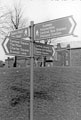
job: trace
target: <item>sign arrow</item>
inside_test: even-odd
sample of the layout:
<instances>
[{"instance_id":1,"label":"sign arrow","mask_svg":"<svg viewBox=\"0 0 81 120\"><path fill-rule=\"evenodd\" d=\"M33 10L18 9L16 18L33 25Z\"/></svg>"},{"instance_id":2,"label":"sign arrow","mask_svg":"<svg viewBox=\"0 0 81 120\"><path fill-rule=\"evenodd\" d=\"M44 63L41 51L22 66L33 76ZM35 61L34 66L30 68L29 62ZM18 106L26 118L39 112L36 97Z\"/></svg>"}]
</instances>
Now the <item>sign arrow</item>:
<instances>
[{"instance_id":1,"label":"sign arrow","mask_svg":"<svg viewBox=\"0 0 81 120\"><path fill-rule=\"evenodd\" d=\"M5 38L2 44L4 50L6 54L9 54L9 50L7 44L8 46L9 41L9 37L5 37Z\"/></svg>"},{"instance_id":2,"label":"sign arrow","mask_svg":"<svg viewBox=\"0 0 81 120\"><path fill-rule=\"evenodd\" d=\"M73 34L73 32L76 26L76 23L72 16L68 18L70 19L69 20L71 24L71 27L69 31L69 34Z\"/></svg>"}]
</instances>

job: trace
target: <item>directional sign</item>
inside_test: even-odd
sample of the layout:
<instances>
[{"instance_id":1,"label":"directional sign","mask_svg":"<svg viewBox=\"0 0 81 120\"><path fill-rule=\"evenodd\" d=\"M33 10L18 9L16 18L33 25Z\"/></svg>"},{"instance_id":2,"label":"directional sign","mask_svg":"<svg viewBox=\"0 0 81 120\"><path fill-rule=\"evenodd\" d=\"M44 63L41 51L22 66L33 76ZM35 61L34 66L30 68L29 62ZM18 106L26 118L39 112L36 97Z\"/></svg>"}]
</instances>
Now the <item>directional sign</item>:
<instances>
[{"instance_id":1,"label":"directional sign","mask_svg":"<svg viewBox=\"0 0 81 120\"><path fill-rule=\"evenodd\" d=\"M19 56L23 56L30 57L30 42L26 40L22 39L14 39L10 37L6 37L3 42L2 45L4 50L7 55L12 55Z\"/></svg>"},{"instance_id":2,"label":"directional sign","mask_svg":"<svg viewBox=\"0 0 81 120\"><path fill-rule=\"evenodd\" d=\"M73 34L74 28L75 30L76 23L73 18L72 16L67 16L69 17L65 17L53 20L41 23L37 24L35 24L34 29L34 40L39 40L37 41L51 38L53 38L61 37Z\"/></svg>"},{"instance_id":3,"label":"directional sign","mask_svg":"<svg viewBox=\"0 0 81 120\"><path fill-rule=\"evenodd\" d=\"M16 38L24 38L29 37L29 28L21 28L23 29L18 29L10 32L10 36Z\"/></svg>"},{"instance_id":4,"label":"directional sign","mask_svg":"<svg viewBox=\"0 0 81 120\"><path fill-rule=\"evenodd\" d=\"M54 47L53 45L46 45L42 43L34 43L34 55L37 56L53 56L55 52Z\"/></svg>"}]
</instances>

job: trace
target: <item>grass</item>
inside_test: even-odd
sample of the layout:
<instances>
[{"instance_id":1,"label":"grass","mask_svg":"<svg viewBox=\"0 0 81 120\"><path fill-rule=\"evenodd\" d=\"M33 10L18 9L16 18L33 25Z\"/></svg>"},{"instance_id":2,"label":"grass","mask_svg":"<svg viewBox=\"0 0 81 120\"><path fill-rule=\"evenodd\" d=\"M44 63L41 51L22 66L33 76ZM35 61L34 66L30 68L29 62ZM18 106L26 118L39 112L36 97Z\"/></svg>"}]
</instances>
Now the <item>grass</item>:
<instances>
[{"instance_id":1,"label":"grass","mask_svg":"<svg viewBox=\"0 0 81 120\"><path fill-rule=\"evenodd\" d=\"M81 116L81 68L79 67L53 67L49 68L34 68L34 120L76 120L80 120ZM6 69L2 68L1 70L0 68L0 120L29 120L29 110L30 86L30 69L28 68L12 68Z\"/></svg>"}]
</instances>

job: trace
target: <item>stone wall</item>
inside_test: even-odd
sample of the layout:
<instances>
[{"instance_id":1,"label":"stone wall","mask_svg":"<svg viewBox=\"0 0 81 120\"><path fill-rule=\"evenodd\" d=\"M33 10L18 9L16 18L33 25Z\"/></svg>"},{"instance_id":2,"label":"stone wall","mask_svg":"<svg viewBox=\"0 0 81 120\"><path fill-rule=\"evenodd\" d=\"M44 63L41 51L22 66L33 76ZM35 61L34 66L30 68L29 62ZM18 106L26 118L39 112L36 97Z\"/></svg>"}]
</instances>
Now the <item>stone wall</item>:
<instances>
[{"instance_id":1,"label":"stone wall","mask_svg":"<svg viewBox=\"0 0 81 120\"><path fill-rule=\"evenodd\" d=\"M72 49L71 52L71 66L81 66L81 49L80 48L78 49Z\"/></svg>"}]
</instances>

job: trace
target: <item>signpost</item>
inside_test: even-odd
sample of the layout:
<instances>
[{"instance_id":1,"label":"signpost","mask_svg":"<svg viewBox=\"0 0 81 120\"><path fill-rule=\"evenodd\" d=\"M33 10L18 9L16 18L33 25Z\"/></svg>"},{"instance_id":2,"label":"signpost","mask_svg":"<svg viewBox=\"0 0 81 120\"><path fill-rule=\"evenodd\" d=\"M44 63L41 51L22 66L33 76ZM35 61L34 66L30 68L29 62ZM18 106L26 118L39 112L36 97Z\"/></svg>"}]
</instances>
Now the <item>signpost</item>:
<instances>
[{"instance_id":1,"label":"signpost","mask_svg":"<svg viewBox=\"0 0 81 120\"><path fill-rule=\"evenodd\" d=\"M30 38L31 42L31 46L30 57L31 58L30 61L31 65L30 70L30 120L33 120L33 102L34 92L33 87L34 89L33 82L34 71L33 68L33 63L34 59L33 61L34 56L33 53L33 49L34 35L34 23L35 22L31 21L31 29L30 34L31 40Z\"/></svg>"},{"instance_id":2,"label":"signpost","mask_svg":"<svg viewBox=\"0 0 81 120\"><path fill-rule=\"evenodd\" d=\"M53 56L55 52L54 47L53 45L47 45L49 44L46 45L42 43L39 43L35 42L34 45L34 55L37 56Z\"/></svg>"},{"instance_id":3,"label":"signpost","mask_svg":"<svg viewBox=\"0 0 81 120\"><path fill-rule=\"evenodd\" d=\"M45 22L37 24L35 24L35 26L33 21L31 22L31 26L27 28L20 29L13 31L10 32L10 36L7 36L4 40L2 44L4 50L7 55L22 56L30 57L30 63L31 61L30 68L30 120L33 120L33 57L36 56L53 56L55 52L53 45L47 45L42 43L38 43L34 41L38 41L51 38L63 37L64 36L73 34L73 32L75 28L76 24L72 16L67 16L69 17L66 17L58 19ZM30 36L30 40L26 40L22 39L24 38L28 38L29 39L29 35Z\"/></svg>"},{"instance_id":4,"label":"signpost","mask_svg":"<svg viewBox=\"0 0 81 120\"><path fill-rule=\"evenodd\" d=\"M62 36L72 35L76 25L76 23L73 18L72 16L68 16L68 17L61 18L49 21L40 23L39 24L35 24L34 29L34 40L37 41L43 40L51 38L64 37Z\"/></svg>"},{"instance_id":5,"label":"signpost","mask_svg":"<svg viewBox=\"0 0 81 120\"><path fill-rule=\"evenodd\" d=\"M21 38L22 39L15 39L10 37L6 37L2 45L6 54L9 55L23 56L30 57L30 41L25 40Z\"/></svg>"},{"instance_id":6,"label":"signpost","mask_svg":"<svg viewBox=\"0 0 81 120\"><path fill-rule=\"evenodd\" d=\"M10 36L14 38L25 38L29 37L29 28L25 27L27 28L18 29L10 32Z\"/></svg>"}]
</instances>

